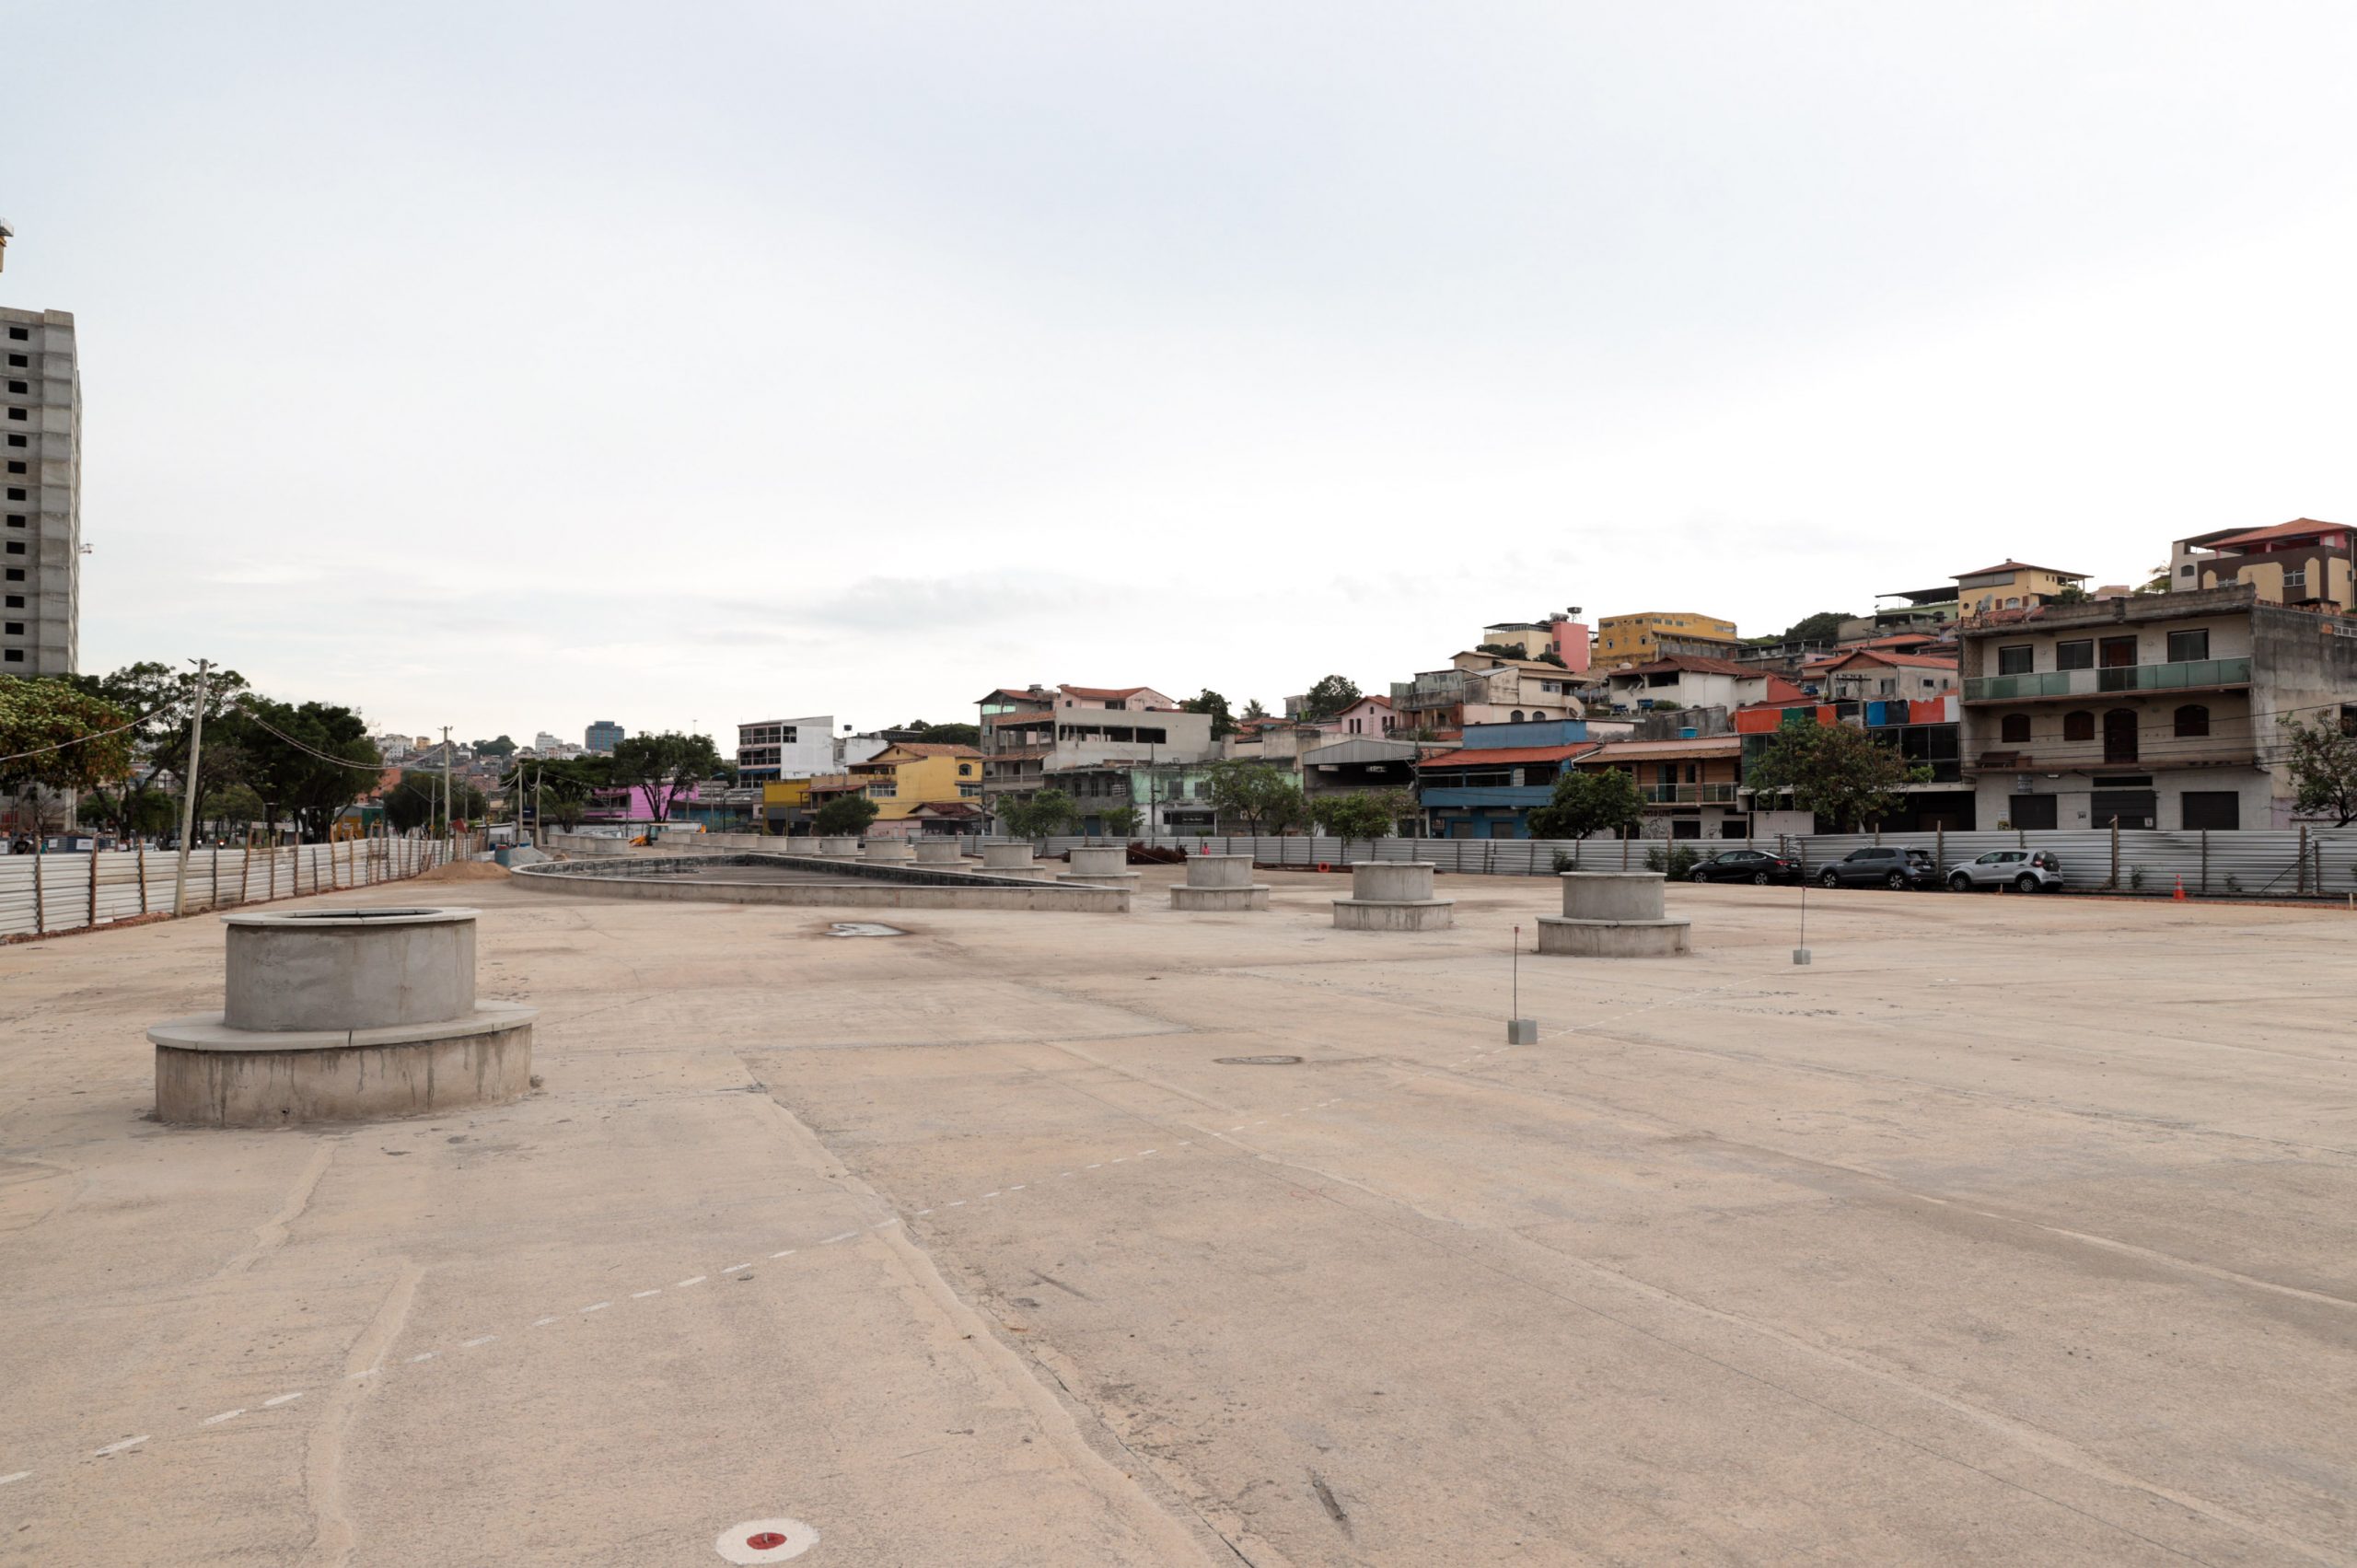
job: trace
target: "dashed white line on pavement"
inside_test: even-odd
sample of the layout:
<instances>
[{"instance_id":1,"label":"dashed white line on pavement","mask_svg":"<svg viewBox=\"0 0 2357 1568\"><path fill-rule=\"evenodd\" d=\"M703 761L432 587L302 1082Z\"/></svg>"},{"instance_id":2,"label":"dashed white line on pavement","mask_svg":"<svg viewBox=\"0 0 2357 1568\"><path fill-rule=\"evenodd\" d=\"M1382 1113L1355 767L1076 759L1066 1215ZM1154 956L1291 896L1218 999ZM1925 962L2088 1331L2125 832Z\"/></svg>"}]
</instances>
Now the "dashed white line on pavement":
<instances>
[{"instance_id":1,"label":"dashed white line on pavement","mask_svg":"<svg viewBox=\"0 0 2357 1568\"><path fill-rule=\"evenodd\" d=\"M585 1314L605 1309L610 1307L610 1301L601 1301L583 1307L577 1310Z\"/></svg>"},{"instance_id":2,"label":"dashed white line on pavement","mask_svg":"<svg viewBox=\"0 0 2357 1568\"><path fill-rule=\"evenodd\" d=\"M246 1413L243 1407L215 1414L200 1422L200 1426L210 1426L226 1422Z\"/></svg>"},{"instance_id":3,"label":"dashed white line on pavement","mask_svg":"<svg viewBox=\"0 0 2357 1568\"><path fill-rule=\"evenodd\" d=\"M104 1458L126 1450L149 1440L148 1435L142 1435L129 1438L96 1450L93 1455L94 1458Z\"/></svg>"},{"instance_id":4,"label":"dashed white line on pavement","mask_svg":"<svg viewBox=\"0 0 2357 1568\"><path fill-rule=\"evenodd\" d=\"M304 1397L304 1391L298 1390L279 1395L262 1401L263 1408L273 1408L298 1400Z\"/></svg>"}]
</instances>

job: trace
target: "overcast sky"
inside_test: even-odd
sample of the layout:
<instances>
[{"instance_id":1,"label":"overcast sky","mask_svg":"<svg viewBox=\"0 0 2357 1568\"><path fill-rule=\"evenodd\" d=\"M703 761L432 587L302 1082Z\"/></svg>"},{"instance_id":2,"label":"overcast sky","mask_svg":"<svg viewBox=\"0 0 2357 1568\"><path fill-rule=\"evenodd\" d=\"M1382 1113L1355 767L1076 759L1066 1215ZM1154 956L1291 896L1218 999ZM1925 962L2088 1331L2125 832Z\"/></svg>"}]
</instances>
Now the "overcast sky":
<instances>
[{"instance_id":1,"label":"overcast sky","mask_svg":"<svg viewBox=\"0 0 2357 1568\"><path fill-rule=\"evenodd\" d=\"M1278 699L1334 669L1376 691L1470 644L1481 624L1561 608L1712 611L1754 634L2011 556L2140 582L2180 534L2311 516L2357 522L2357 229L2349 92L2357 9L2344 5L260 5L0 0L0 215L15 226L0 303L77 314L85 391L83 668L208 655L276 696L350 702L380 728L569 736L605 716L635 730L826 713L857 725L969 719L983 689L1037 679Z\"/></svg>"}]
</instances>

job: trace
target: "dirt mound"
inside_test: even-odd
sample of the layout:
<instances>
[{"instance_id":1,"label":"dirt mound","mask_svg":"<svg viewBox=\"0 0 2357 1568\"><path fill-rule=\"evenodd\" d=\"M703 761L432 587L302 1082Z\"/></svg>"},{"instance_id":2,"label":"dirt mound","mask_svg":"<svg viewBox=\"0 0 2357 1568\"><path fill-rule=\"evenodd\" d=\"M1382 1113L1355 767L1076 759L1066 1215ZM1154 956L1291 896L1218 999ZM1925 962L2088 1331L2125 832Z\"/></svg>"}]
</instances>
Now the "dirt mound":
<instances>
[{"instance_id":1,"label":"dirt mound","mask_svg":"<svg viewBox=\"0 0 2357 1568\"><path fill-rule=\"evenodd\" d=\"M505 880L512 875L508 869L492 862L459 861L445 865L421 874L412 880L424 882L448 882Z\"/></svg>"}]
</instances>

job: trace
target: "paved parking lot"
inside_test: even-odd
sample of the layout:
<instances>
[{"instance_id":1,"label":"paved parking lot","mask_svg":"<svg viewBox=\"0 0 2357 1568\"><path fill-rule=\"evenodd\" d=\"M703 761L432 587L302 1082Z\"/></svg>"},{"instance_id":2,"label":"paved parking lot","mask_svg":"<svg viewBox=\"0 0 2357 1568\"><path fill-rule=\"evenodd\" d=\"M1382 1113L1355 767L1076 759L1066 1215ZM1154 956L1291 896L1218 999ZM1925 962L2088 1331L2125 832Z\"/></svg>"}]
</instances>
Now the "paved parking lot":
<instances>
[{"instance_id":1,"label":"paved parking lot","mask_svg":"<svg viewBox=\"0 0 2357 1568\"><path fill-rule=\"evenodd\" d=\"M819 1531L809 1563L2326 1563L2357 1562L2357 1053L2348 1025L2357 915L2316 910L1811 891L1809 968L1793 967L1795 890L1673 887L1697 950L1684 960L1520 959L1537 1046L1505 1047L1514 927L1554 908L1551 882L1443 877L1458 927L1425 935L1331 931L1325 908L1343 879L1280 872L1270 912L1184 917L1161 907L1172 871L1151 867L1132 916L892 911L900 936L836 938L827 910L623 902L480 882L443 890L482 909L482 993L538 1004L540 1092L517 1106L430 1121L249 1134L155 1125L145 1024L215 1005L222 928L207 919L0 948L0 1561L29 1562L704 1564L733 1524L787 1516ZM336 901L416 902L414 886Z\"/></svg>"}]
</instances>

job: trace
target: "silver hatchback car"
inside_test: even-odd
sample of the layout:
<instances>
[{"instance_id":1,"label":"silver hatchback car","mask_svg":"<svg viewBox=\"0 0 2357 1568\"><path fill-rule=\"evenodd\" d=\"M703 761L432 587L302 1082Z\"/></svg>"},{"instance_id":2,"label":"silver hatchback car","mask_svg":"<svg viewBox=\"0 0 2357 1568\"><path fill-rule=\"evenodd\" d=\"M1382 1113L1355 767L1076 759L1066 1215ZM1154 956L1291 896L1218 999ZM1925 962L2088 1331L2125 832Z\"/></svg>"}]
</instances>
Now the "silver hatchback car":
<instances>
[{"instance_id":1,"label":"silver hatchback car","mask_svg":"<svg viewBox=\"0 0 2357 1568\"><path fill-rule=\"evenodd\" d=\"M2011 887L2021 892L2059 891L2065 886L2058 859L2049 852L2016 850L1993 851L1952 867L1947 877L1949 888L1960 892L1980 888Z\"/></svg>"}]
</instances>

